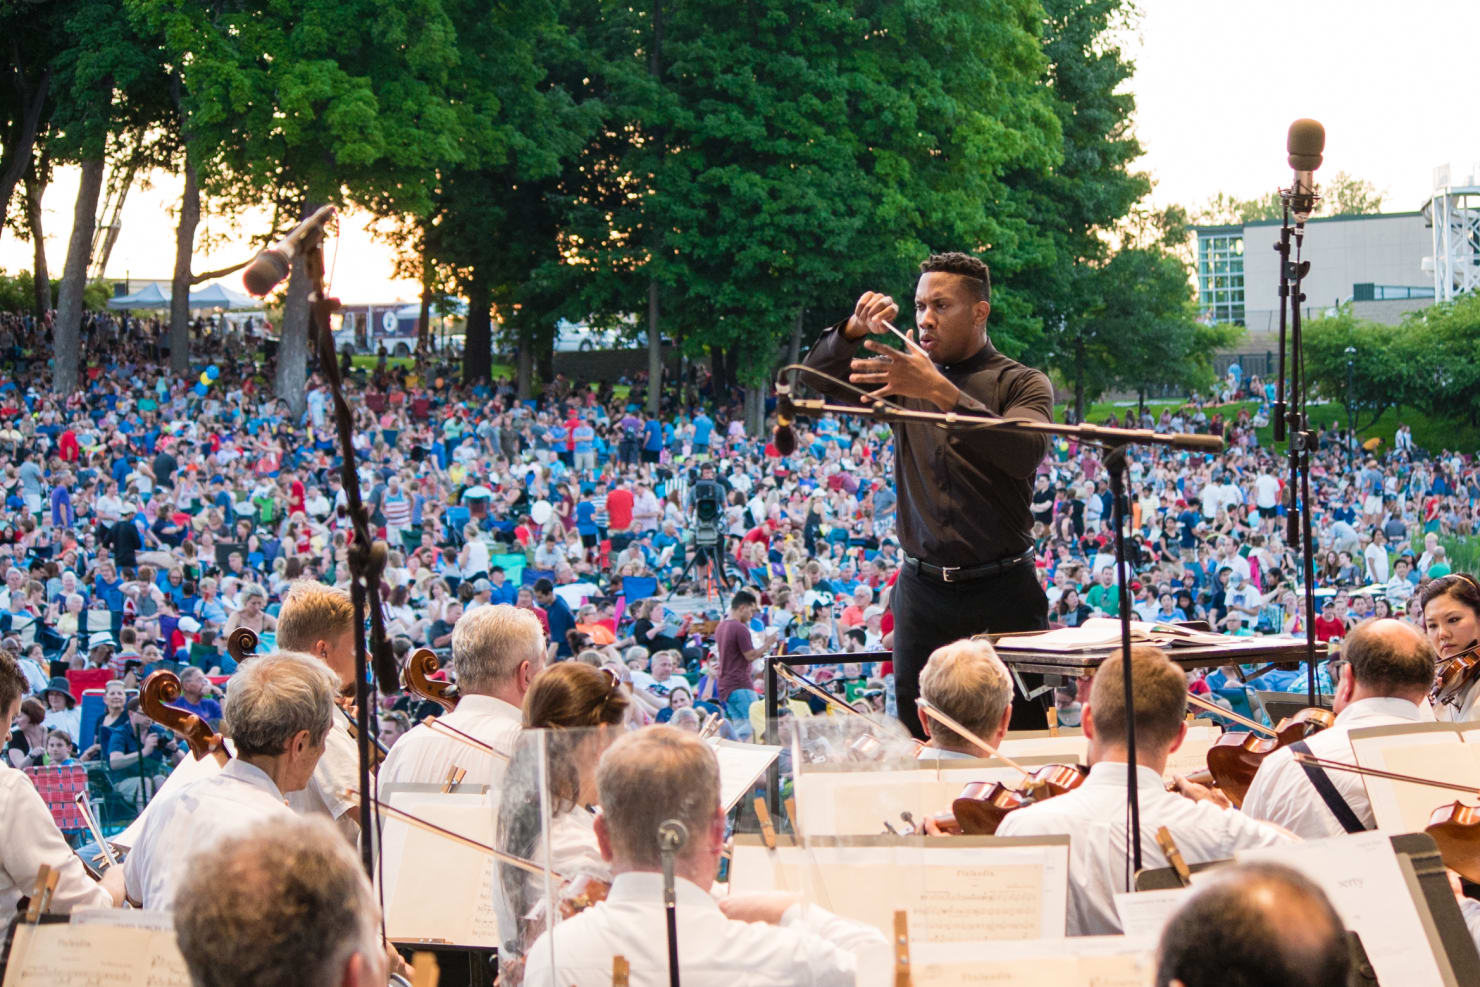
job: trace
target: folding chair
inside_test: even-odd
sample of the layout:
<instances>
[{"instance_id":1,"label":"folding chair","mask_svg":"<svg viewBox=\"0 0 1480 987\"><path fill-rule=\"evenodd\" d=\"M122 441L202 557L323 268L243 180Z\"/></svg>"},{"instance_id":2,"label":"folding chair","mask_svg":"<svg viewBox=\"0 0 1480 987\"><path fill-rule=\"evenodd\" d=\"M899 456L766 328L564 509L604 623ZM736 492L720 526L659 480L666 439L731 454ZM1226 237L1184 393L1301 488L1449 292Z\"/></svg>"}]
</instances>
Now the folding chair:
<instances>
[{"instance_id":1,"label":"folding chair","mask_svg":"<svg viewBox=\"0 0 1480 987\"><path fill-rule=\"evenodd\" d=\"M76 796L88 790L87 770L81 764L64 766L44 767L32 767L25 770L50 811L57 826L64 834L74 834L86 830L86 823L75 803Z\"/></svg>"}]
</instances>

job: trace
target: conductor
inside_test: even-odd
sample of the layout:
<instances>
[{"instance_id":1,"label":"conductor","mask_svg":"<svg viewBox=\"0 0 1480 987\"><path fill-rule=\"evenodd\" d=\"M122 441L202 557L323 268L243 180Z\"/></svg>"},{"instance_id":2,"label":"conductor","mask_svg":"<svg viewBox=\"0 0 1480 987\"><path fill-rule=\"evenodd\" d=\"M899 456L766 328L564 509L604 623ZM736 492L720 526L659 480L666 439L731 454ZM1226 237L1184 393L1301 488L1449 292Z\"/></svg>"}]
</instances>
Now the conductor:
<instances>
[{"instance_id":1,"label":"conductor","mask_svg":"<svg viewBox=\"0 0 1480 987\"><path fill-rule=\"evenodd\" d=\"M1013 632L1047 628L1047 600L1034 572L1031 505L1032 479L1048 450L1047 437L990 429L943 429L932 423L894 423L895 482L898 495L897 536L906 557L891 600L896 624L893 649L899 717L916 736L924 738L916 708L920 672L932 651L945 644L981 632ZM901 349L866 336L892 334L888 326L898 315L898 305L887 295L867 291L859 299L852 315L827 330L808 354L806 365L871 391L866 400L850 390L809 381L833 398L859 403L883 398L908 409L981 413L1048 423L1052 418L1052 388L1045 374L1009 359L994 348L985 329L991 308L988 265L965 253L934 254L922 263L915 296L915 324ZM1020 696L1013 706L1011 728L1024 729L1046 725L1044 706ZM857 356L860 342L873 356Z\"/></svg>"}]
</instances>

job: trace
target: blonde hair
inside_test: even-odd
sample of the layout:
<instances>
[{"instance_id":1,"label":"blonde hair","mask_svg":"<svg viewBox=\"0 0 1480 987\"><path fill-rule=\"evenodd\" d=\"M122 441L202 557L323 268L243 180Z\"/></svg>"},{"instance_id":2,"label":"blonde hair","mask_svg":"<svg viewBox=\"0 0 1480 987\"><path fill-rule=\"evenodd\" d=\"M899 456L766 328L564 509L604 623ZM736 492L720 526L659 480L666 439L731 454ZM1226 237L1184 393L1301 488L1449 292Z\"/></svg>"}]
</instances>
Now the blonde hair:
<instances>
[{"instance_id":1,"label":"blonde hair","mask_svg":"<svg viewBox=\"0 0 1480 987\"><path fill-rule=\"evenodd\" d=\"M1009 674L990 643L983 639L963 639L937 648L930 656L920 676L921 697L981 737L989 736L1000 724L1012 700L1012 686ZM932 720L930 730L932 736L940 745L967 745L969 741L944 725Z\"/></svg>"},{"instance_id":2,"label":"blonde hair","mask_svg":"<svg viewBox=\"0 0 1480 987\"><path fill-rule=\"evenodd\" d=\"M1159 749L1169 747L1181 730L1187 707L1187 681L1185 672L1156 647L1140 645L1131 648L1132 682L1135 711L1136 737L1150 748ZM1115 744L1123 743L1127 737L1122 656L1118 652L1104 660L1097 670L1091 687L1090 704L1095 732L1106 741Z\"/></svg>"},{"instance_id":3,"label":"blonde hair","mask_svg":"<svg viewBox=\"0 0 1480 987\"><path fill-rule=\"evenodd\" d=\"M349 594L312 580L302 580L293 583L283 601L276 626L276 642L282 650L311 653L318 642L335 640L344 633L354 630L354 612Z\"/></svg>"}]
</instances>

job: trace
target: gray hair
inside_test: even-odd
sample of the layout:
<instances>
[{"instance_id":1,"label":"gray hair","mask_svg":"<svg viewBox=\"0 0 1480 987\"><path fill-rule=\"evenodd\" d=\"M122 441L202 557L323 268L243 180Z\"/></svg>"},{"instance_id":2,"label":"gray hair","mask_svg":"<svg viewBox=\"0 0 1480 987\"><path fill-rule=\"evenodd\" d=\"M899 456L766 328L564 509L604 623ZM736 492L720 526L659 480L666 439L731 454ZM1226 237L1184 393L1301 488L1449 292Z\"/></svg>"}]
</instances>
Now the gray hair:
<instances>
[{"instance_id":1,"label":"gray hair","mask_svg":"<svg viewBox=\"0 0 1480 987\"><path fill-rule=\"evenodd\" d=\"M223 708L223 729L234 741L240 756L281 754L297 732L307 730L315 747L322 742L331 726L338 684L332 672L321 662L307 655L294 652L278 652L250 659L240 665L231 680Z\"/></svg>"},{"instance_id":2,"label":"gray hair","mask_svg":"<svg viewBox=\"0 0 1480 987\"><path fill-rule=\"evenodd\" d=\"M544 655L544 632L533 611L504 604L480 607L460 617L454 626L451 644L454 668L460 687L466 692L485 693L512 680L522 663L528 661L537 671Z\"/></svg>"},{"instance_id":3,"label":"gray hair","mask_svg":"<svg viewBox=\"0 0 1480 987\"><path fill-rule=\"evenodd\" d=\"M967 638L945 645L933 651L920 675L920 692L922 697L963 726L982 737L989 737L1001 722L1012 699L1012 684L1007 670L988 641ZM974 745L943 724L933 720L929 723L931 736L941 745Z\"/></svg>"},{"instance_id":4,"label":"gray hair","mask_svg":"<svg viewBox=\"0 0 1480 987\"><path fill-rule=\"evenodd\" d=\"M175 910L174 923L179 945L195 987L253 987L260 984L296 984L321 987L340 984L346 963L358 952L374 969L381 951L378 939L378 912L373 893L350 847L326 818L307 816L289 819L199 852L188 863L180 893L191 907Z\"/></svg>"}]
</instances>

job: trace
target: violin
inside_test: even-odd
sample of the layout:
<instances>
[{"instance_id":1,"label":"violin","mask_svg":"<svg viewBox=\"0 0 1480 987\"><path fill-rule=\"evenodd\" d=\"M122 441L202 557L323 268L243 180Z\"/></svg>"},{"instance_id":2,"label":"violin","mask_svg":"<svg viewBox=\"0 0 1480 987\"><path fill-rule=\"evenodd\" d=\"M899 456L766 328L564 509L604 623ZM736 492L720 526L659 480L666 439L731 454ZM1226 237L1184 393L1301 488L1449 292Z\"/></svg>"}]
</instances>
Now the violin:
<instances>
[{"instance_id":1,"label":"violin","mask_svg":"<svg viewBox=\"0 0 1480 987\"><path fill-rule=\"evenodd\" d=\"M1440 660L1436 667L1435 685L1430 695L1430 702L1436 705L1445 704L1458 707L1461 701L1460 697L1480 674L1480 641L1472 641L1467 647L1449 658Z\"/></svg>"},{"instance_id":2,"label":"violin","mask_svg":"<svg viewBox=\"0 0 1480 987\"><path fill-rule=\"evenodd\" d=\"M149 674L141 688L139 699L140 709L154 721L184 736L193 755L198 761L212 755L223 767L232 757L225 748L222 736L211 729L210 725L195 714L169 704L181 696L180 680L176 674L166 669L161 669Z\"/></svg>"},{"instance_id":3,"label":"violin","mask_svg":"<svg viewBox=\"0 0 1480 987\"><path fill-rule=\"evenodd\" d=\"M1023 779L1016 788L997 782L970 782L951 804L954 826L937 816L930 821L943 832L958 831L964 835L994 835L1001 822L1009 812L1073 790L1081 785L1088 774L1088 769L1079 765L1051 764L1030 770L1018 764L923 698L915 700L920 710L1023 775Z\"/></svg>"},{"instance_id":4,"label":"violin","mask_svg":"<svg viewBox=\"0 0 1480 987\"><path fill-rule=\"evenodd\" d=\"M407 691L420 698L438 704L447 712L454 710L460 698L456 684L434 680L430 677L440 669L440 663L435 653L424 648L416 651L409 657L402 674L402 684Z\"/></svg>"},{"instance_id":5,"label":"violin","mask_svg":"<svg viewBox=\"0 0 1480 987\"><path fill-rule=\"evenodd\" d=\"M1188 702L1249 728L1249 732L1239 731L1226 731L1209 750L1207 758L1208 770L1191 775L1187 780L1199 784L1212 784L1224 791L1235 805L1241 804L1264 758L1278 749L1305 739L1311 735L1334 724L1336 716L1329 710L1311 707L1283 719L1272 728L1224 709L1189 692Z\"/></svg>"}]
</instances>

